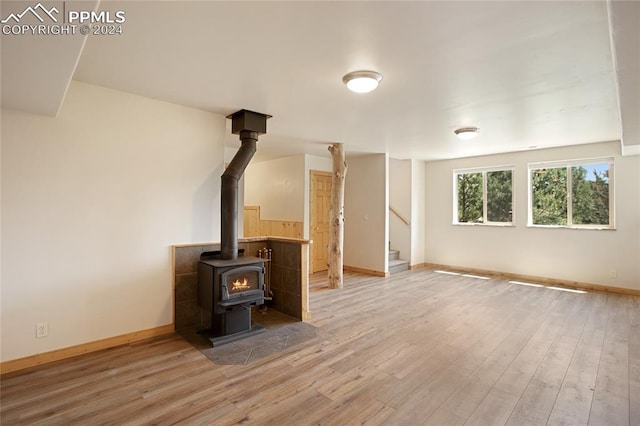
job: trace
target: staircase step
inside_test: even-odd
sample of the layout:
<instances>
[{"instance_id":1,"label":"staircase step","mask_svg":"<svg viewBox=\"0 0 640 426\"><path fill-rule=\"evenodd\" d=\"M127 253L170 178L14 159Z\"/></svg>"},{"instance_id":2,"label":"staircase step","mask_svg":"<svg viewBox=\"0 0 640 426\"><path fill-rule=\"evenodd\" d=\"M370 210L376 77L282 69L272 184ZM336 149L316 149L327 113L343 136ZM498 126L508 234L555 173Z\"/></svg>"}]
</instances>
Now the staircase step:
<instances>
[{"instance_id":1,"label":"staircase step","mask_svg":"<svg viewBox=\"0 0 640 426\"><path fill-rule=\"evenodd\" d=\"M389 250L389 261L392 261L399 260L399 251L397 250Z\"/></svg>"},{"instance_id":2,"label":"staircase step","mask_svg":"<svg viewBox=\"0 0 640 426\"><path fill-rule=\"evenodd\" d=\"M409 261L405 260L401 260L400 259L396 260L390 260L389 263L389 274L394 274L400 272L409 270Z\"/></svg>"}]
</instances>

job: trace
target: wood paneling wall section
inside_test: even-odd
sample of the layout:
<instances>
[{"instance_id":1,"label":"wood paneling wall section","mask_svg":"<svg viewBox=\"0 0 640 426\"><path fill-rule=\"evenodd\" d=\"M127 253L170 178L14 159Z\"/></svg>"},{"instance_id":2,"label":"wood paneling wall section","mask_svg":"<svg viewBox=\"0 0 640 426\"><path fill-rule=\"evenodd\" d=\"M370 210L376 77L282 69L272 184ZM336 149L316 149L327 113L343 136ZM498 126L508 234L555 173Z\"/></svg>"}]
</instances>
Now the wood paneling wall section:
<instances>
[{"instance_id":1,"label":"wood paneling wall section","mask_svg":"<svg viewBox=\"0 0 640 426\"><path fill-rule=\"evenodd\" d=\"M302 238L303 234L303 223L294 221L261 220L260 215L260 206L244 206L244 237L273 236L297 238Z\"/></svg>"}]
</instances>

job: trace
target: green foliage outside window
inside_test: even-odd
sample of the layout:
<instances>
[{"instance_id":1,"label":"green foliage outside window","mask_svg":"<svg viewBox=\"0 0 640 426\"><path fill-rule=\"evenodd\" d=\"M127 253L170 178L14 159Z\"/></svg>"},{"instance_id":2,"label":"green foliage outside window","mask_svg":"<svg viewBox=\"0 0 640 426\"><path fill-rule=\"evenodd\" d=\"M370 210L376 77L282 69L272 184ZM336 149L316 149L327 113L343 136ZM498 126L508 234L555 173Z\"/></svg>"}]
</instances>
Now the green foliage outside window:
<instances>
[{"instance_id":1,"label":"green foliage outside window","mask_svg":"<svg viewBox=\"0 0 640 426\"><path fill-rule=\"evenodd\" d=\"M467 223L483 223L483 173L467 173L457 175L458 187L458 222Z\"/></svg>"},{"instance_id":2,"label":"green foliage outside window","mask_svg":"<svg viewBox=\"0 0 640 426\"><path fill-rule=\"evenodd\" d=\"M501 171L487 172L487 218L489 222L512 222L512 209L513 191L512 172L509 170L503 170Z\"/></svg>"},{"instance_id":3,"label":"green foliage outside window","mask_svg":"<svg viewBox=\"0 0 640 426\"><path fill-rule=\"evenodd\" d=\"M609 225L609 171L608 169L598 173L597 169L592 170L592 176L588 176L588 170L584 167L581 166L572 168L572 195L572 212L573 224L584 224Z\"/></svg>"},{"instance_id":4,"label":"green foliage outside window","mask_svg":"<svg viewBox=\"0 0 640 426\"><path fill-rule=\"evenodd\" d=\"M544 225L567 225L567 185L566 168L532 169L532 189L533 199L532 208L533 224Z\"/></svg>"},{"instance_id":5,"label":"green foliage outside window","mask_svg":"<svg viewBox=\"0 0 640 426\"><path fill-rule=\"evenodd\" d=\"M536 169L531 169L532 213L532 223L536 225L553 225L557 226L576 225L610 225L609 198L609 164L598 164ZM568 175L569 171L571 175L571 192L568 196ZM569 203L571 208L571 218L569 218Z\"/></svg>"},{"instance_id":6,"label":"green foliage outside window","mask_svg":"<svg viewBox=\"0 0 640 426\"><path fill-rule=\"evenodd\" d=\"M512 170L495 171L462 173L456 174L457 190L457 223L512 223L513 184L512 177Z\"/></svg>"}]
</instances>

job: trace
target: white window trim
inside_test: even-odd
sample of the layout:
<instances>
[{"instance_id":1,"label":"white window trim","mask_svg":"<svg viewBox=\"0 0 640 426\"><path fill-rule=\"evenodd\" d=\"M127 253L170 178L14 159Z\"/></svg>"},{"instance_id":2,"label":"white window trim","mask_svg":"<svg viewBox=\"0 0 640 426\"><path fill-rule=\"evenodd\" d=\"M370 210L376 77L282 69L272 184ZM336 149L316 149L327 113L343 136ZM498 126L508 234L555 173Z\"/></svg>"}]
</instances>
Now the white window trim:
<instances>
[{"instance_id":1,"label":"white window trim","mask_svg":"<svg viewBox=\"0 0 640 426\"><path fill-rule=\"evenodd\" d=\"M592 158L543 162L529 163L527 180L528 190L528 211L527 226L537 228L553 228L604 230L615 230L615 170L613 157L603 157L599 158ZM533 191L531 179L531 174L532 170L548 168L570 168L576 166L586 165L606 162L609 166L609 225L602 225L580 224L576 225L572 223L573 218L572 205L572 173L567 173L567 225L547 225L533 224Z\"/></svg>"},{"instance_id":2,"label":"white window trim","mask_svg":"<svg viewBox=\"0 0 640 426\"><path fill-rule=\"evenodd\" d=\"M452 224L464 226L486 226L511 227L515 227L516 207L516 187L515 183L516 179L515 165L507 165L505 166L496 166L473 168L453 169L453 209ZM511 205L512 209L511 222L492 222L487 220L487 180L486 173L495 171L511 171L512 175L512 196ZM479 223L475 222L458 222L458 193L457 176L460 174L470 174L472 173L482 173L483 177L483 222Z\"/></svg>"}]
</instances>

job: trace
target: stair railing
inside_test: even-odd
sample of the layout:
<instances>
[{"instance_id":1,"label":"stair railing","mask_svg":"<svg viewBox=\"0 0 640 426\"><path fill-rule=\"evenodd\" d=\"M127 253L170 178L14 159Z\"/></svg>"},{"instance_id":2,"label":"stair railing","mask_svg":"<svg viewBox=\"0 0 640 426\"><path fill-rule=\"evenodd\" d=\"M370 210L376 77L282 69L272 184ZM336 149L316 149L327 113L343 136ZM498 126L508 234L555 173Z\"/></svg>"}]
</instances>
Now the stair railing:
<instances>
[{"instance_id":1,"label":"stair railing","mask_svg":"<svg viewBox=\"0 0 640 426\"><path fill-rule=\"evenodd\" d=\"M390 205L389 206L389 210L394 214L404 223L409 226L410 226L410 221L407 219L394 208Z\"/></svg>"}]
</instances>

